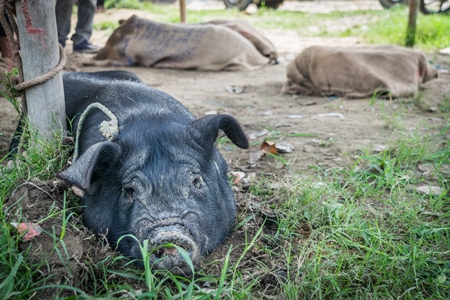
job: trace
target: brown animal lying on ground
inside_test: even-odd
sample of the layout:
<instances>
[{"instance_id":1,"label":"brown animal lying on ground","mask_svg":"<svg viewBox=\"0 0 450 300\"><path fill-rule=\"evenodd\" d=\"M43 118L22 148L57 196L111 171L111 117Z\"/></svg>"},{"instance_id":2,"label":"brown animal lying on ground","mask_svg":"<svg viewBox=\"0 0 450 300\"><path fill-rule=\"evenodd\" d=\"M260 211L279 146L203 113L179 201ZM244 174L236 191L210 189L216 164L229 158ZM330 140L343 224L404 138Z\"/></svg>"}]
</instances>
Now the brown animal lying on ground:
<instances>
[{"instance_id":1,"label":"brown animal lying on ground","mask_svg":"<svg viewBox=\"0 0 450 300\"><path fill-rule=\"evenodd\" d=\"M371 97L375 94L388 94L392 97L410 97L416 94L421 84L437 77L437 69L430 65L423 53L402 47L386 45L382 46L352 47L354 48L340 47L313 46L304 50L287 67L287 82L283 85L282 92L292 94L335 96L350 98L364 98Z\"/></svg>"},{"instance_id":2,"label":"brown animal lying on ground","mask_svg":"<svg viewBox=\"0 0 450 300\"><path fill-rule=\"evenodd\" d=\"M272 43L257 32L249 23L242 20L234 21L226 21L218 20L207 23L189 24L169 24L159 23L132 16L113 32L106 44L97 54L96 60L103 62L96 62L95 65L115 65L126 66L135 65L147 67L205 70L209 71L230 70L251 70L261 68L277 58L277 53Z\"/></svg>"}]
</instances>

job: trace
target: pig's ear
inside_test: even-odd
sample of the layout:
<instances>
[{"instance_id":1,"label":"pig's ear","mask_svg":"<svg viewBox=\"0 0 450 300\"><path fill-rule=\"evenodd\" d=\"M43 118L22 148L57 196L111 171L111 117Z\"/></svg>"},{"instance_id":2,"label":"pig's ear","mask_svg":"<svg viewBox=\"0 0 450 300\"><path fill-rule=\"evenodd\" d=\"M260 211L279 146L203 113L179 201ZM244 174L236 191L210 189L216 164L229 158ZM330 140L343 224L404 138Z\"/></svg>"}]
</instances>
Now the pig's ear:
<instances>
[{"instance_id":1,"label":"pig's ear","mask_svg":"<svg viewBox=\"0 0 450 300\"><path fill-rule=\"evenodd\" d=\"M223 131L230 140L239 147L245 149L249 147L249 143L247 138L245 134L237 120L231 116L227 115L211 115L200 118L193 123L193 127L202 133L205 138L206 138L207 142L214 143L218 135L219 129Z\"/></svg>"},{"instance_id":2,"label":"pig's ear","mask_svg":"<svg viewBox=\"0 0 450 300\"><path fill-rule=\"evenodd\" d=\"M58 174L60 178L71 184L76 186L84 191L89 191L91 180L95 167L101 164L114 161L118 158L121 152L121 147L115 143L107 141L95 144L90 147L67 169Z\"/></svg>"}]
</instances>

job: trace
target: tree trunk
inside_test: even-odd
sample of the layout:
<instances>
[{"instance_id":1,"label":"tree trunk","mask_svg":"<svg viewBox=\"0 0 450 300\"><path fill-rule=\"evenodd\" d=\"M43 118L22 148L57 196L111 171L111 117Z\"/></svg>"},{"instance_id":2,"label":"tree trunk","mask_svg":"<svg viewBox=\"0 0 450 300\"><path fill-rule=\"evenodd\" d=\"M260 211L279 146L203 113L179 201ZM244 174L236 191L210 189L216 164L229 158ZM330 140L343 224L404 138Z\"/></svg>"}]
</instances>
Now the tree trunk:
<instances>
[{"instance_id":1,"label":"tree trunk","mask_svg":"<svg viewBox=\"0 0 450 300\"><path fill-rule=\"evenodd\" d=\"M408 47L413 47L415 43L416 25L418 6L418 0L409 0L409 15L407 31L406 36L406 40L405 45Z\"/></svg>"},{"instance_id":2,"label":"tree trunk","mask_svg":"<svg viewBox=\"0 0 450 300\"><path fill-rule=\"evenodd\" d=\"M56 0L31 0L26 1L16 1L16 11L18 26L24 81L28 81L46 73L55 68L60 59L58 38L57 33L55 11L55 6ZM66 128L66 121L65 106L62 76L61 72L44 83L25 89L27 103L28 117L33 130L37 131L40 139L50 141L54 140L55 133L62 133Z\"/></svg>"},{"instance_id":3,"label":"tree trunk","mask_svg":"<svg viewBox=\"0 0 450 300\"><path fill-rule=\"evenodd\" d=\"M186 21L186 2L187 1L183 0L178 1L180 2L180 21L181 23L185 23Z\"/></svg>"}]
</instances>

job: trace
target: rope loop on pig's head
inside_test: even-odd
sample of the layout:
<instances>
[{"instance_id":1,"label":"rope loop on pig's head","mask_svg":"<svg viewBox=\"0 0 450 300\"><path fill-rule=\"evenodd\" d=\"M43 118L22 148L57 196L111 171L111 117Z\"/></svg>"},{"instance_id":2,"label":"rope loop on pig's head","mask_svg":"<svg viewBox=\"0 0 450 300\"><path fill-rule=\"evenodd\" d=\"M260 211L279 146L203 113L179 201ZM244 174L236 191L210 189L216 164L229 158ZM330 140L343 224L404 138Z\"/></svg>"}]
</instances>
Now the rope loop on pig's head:
<instances>
[{"instance_id":1,"label":"rope loop on pig's head","mask_svg":"<svg viewBox=\"0 0 450 300\"><path fill-rule=\"evenodd\" d=\"M81 116L78 124L76 136L74 153L72 161L73 164L78 158L79 154L79 139L81 132L82 127L85 120L91 111L95 108L101 110L105 114L112 120L108 121L103 121L99 126L99 131L108 141L112 141L118 136L119 132L118 118L106 107L98 102L94 102L87 107L84 111Z\"/></svg>"}]
</instances>

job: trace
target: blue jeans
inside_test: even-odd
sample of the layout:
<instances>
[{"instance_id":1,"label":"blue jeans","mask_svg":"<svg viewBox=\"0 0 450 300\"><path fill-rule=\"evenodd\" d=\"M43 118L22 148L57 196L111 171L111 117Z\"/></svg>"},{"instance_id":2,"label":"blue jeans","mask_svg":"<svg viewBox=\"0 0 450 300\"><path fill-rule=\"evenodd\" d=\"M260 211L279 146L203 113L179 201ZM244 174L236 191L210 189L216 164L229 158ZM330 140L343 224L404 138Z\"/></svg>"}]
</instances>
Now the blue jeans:
<instances>
[{"instance_id":1,"label":"blue jeans","mask_svg":"<svg viewBox=\"0 0 450 300\"><path fill-rule=\"evenodd\" d=\"M78 17L75 32L71 38L75 47L76 46L84 41L89 41L92 33L93 25L93 20L96 10L97 0L78 0ZM58 37L59 43L64 46L71 28L71 19L72 11L75 0L57 0L55 8Z\"/></svg>"}]
</instances>

